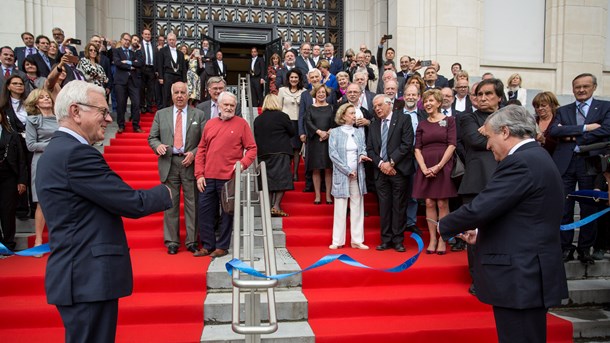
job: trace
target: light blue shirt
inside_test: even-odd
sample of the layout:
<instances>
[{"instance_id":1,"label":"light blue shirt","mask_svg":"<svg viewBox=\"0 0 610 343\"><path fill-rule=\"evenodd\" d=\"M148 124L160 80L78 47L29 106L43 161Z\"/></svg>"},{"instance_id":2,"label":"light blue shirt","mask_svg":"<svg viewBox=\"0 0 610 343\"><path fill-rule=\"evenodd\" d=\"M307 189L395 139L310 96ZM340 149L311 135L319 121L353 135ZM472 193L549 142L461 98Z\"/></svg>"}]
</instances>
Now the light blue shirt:
<instances>
[{"instance_id":1,"label":"light blue shirt","mask_svg":"<svg viewBox=\"0 0 610 343\"><path fill-rule=\"evenodd\" d=\"M68 128L64 127L61 127L57 130L63 132L64 132L69 134L78 140L80 143L89 145L89 142L83 137L74 131Z\"/></svg>"}]
</instances>

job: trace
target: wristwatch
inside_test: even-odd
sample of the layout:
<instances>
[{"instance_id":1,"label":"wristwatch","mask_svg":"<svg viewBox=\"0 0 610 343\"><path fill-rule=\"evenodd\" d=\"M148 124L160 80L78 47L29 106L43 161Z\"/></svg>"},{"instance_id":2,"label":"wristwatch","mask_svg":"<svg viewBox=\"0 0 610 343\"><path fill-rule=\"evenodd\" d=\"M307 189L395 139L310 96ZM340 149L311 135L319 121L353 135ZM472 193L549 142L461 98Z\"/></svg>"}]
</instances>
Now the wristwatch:
<instances>
[{"instance_id":1,"label":"wristwatch","mask_svg":"<svg viewBox=\"0 0 610 343\"><path fill-rule=\"evenodd\" d=\"M394 167L395 165L394 161L391 159L390 158L390 163L391 167Z\"/></svg>"}]
</instances>

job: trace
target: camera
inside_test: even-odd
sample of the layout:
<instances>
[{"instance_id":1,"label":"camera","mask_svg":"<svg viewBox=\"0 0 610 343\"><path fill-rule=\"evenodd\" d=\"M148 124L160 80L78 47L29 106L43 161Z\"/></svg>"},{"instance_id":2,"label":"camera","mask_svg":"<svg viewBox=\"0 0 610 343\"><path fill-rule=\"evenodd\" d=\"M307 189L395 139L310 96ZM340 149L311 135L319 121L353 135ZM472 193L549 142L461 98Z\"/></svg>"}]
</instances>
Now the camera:
<instances>
[{"instance_id":1,"label":"camera","mask_svg":"<svg viewBox=\"0 0 610 343\"><path fill-rule=\"evenodd\" d=\"M70 40L71 43L77 45L81 45L82 43L83 42L79 39L74 39L74 38Z\"/></svg>"},{"instance_id":2,"label":"camera","mask_svg":"<svg viewBox=\"0 0 610 343\"><path fill-rule=\"evenodd\" d=\"M432 65L432 61L430 60L423 60L425 61L421 61L421 66L423 67L427 67Z\"/></svg>"},{"instance_id":3,"label":"camera","mask_svg":"<svg viewBox=\"0 0 610 343\"><path fill-rule=\"evenodd\" d=\"M592 151L592 155L585 157L585 165L587 174L592 176L596 176L604 172L610 172L610 142L603 142L599 143L595 143L593 144L580 146L580 154L586 154Z\"/></svg>"},{"instance_id":4,"label":"camera","mask_svg":"<svg viewBox=\"0 0 610 343\"><path fill-rule=\"evenodd\" d=\"M387 34L383 36L383 39L388 40L392 39L394 37L391 35Z\"/></svg>"}]
</instances>

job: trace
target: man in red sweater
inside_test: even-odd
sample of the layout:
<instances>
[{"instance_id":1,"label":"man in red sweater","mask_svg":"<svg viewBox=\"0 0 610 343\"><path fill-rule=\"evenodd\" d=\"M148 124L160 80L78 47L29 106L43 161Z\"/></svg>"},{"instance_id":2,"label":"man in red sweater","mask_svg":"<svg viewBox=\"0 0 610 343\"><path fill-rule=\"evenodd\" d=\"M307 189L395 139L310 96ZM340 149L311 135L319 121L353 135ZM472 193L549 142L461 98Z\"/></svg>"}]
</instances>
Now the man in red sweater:
<instances>
[{"instance_id":1,"label":"man in red sweater","mask_svg":"<svg viewBox=\"0 0 610 343\"><path fill-rule=\"evenodd\" d=\"M194 257L208 256L219 257L227 254L231 238L233 222L233 216L222 211L219 227L220 234L217 240L214 231L215 214L219 211L220 195L224 185L233 175L236 162L241 161L242 170L247 169L254 160L257 154L257 147L250 127L244 118L234 116L237 102L236 96L229 92L223 92L218 96L219 116L207 121L195 156L195 176L199 193L199 209L198 213L202 248L194 253Z\"/></svg>"}]
</instances>

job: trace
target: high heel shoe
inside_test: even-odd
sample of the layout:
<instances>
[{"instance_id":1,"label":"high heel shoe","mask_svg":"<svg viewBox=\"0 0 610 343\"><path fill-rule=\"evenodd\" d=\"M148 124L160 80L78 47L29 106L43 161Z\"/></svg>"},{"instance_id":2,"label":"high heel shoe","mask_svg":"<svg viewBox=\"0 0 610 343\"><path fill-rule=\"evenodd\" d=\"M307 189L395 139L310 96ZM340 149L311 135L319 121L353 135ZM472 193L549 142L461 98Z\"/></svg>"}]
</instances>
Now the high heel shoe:
<instances>
[{"instance_id":1,"label":"high heel shoe","mask_svg":"<svg viewBox=\"0 0 610 343\"><path fill-rule=\"evenodd\" d=\"M313 200L315 201L313 203L316 205L320 205L321 203L318 199L318 201Z\"/></svg>"},{"instance_id":2,"label":"high heel shoe","mask_svg":"<svg viewBox=\"0 0 610 343\"><path fill-rule=\"evenodd\" d=\"M368 246L363 244L364 243L351 243L351 247L354 248L364 250L368 250L369 248Z\"/></svg>"},{"instance_id":3,"label":"high heel shoe","mask_svg":"<svg viewBox=\"0 0 610 343\"><path fill-rule=\"evenodd\" d=\"M436 252L436 250L426 250L426 254L435 254Z\"/></svg>"}]
</instances>

